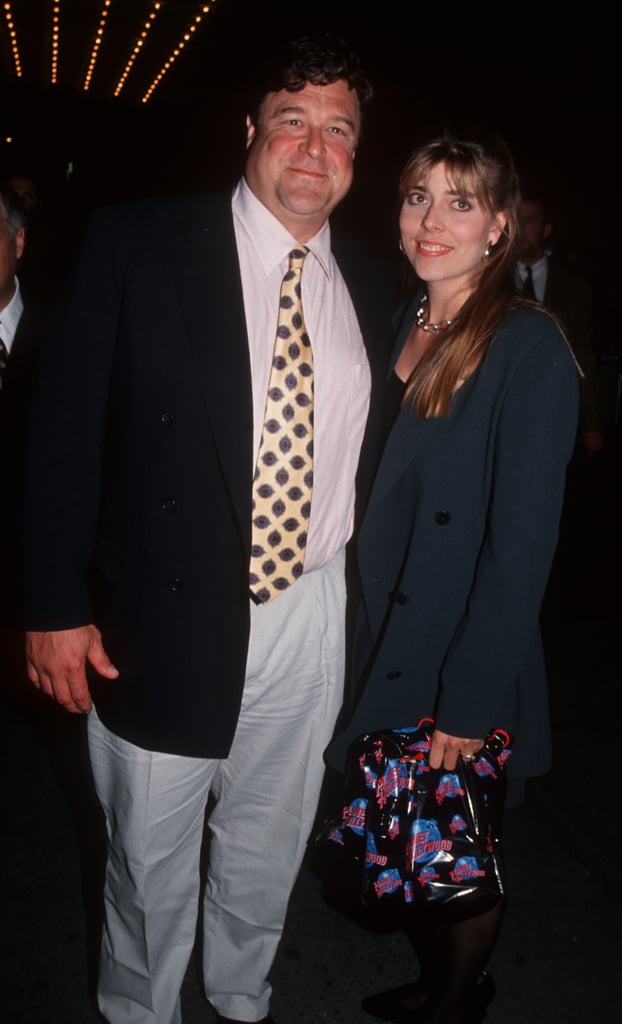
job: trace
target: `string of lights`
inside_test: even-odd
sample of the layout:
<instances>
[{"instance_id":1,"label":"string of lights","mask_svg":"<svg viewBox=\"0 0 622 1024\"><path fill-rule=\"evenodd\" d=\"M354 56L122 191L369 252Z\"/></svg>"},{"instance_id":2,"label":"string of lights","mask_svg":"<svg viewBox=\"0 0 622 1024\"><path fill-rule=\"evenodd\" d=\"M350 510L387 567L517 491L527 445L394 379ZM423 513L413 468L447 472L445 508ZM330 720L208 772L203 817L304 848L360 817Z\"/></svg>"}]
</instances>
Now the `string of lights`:
<instances>
[{"instance_id":1,"label":"string of lights","mask_svg":"<svg viewBox=\"0 0 622 1024\"><path fill-rule=\"evenodd\" d=\"M206 4L202 4L200 13L195 16L194 22L189 25L186 31L162 66L146 92L142 98L142 104L147 103L162 80L179 56L196 31L202 21L204 16L210 11L210 5Z\"/></svg>"},{"instance_id":2,"label":"string of lights","mask_svg":"<svg viewBox=\"0 0 622 1024\"><path fill-rule=\"evenodd\" d=\"M119 80L114 91L114 96L118 97L123 87L134 62L141 51L148 34L152 26L160 11L162 4L157 0L153 0L153 4L152 9L136 41L131 55Z\"/></svg>"},{"instance_id":3,"label":"string of lights","mask_svg":"<svg viewBox=\"0 0 622 1024\"><path fill-rule=\"evenodd\" d=\"M104 34L108 13L108 9L111 4L111 0L105 0L103 9L101 11L99 24L89 62L83 86L84 92L89 90L95 66Z\"/></svg>"},{"instance_id":4,"label":"string of lights","mask_svg":"<svg viewBox=\"0 0 622 1024\"><path fill-rule=\"evenodd\" d=\"M84 77L75 86L85 92L94 92L118 98L127 85L130 74L134 80L139 56L144 80L134 88L142 104L147 103L201 26L216 0L207 3L189 0L145 0L142 12L138 0L129 3L125 0L100 0L94 21L81 0L39 0L46 41L43 57L46 67L41 71L50 85L71 88L71 79L76 70ZM4 17L0 21L0 34L5 26L9 50L4 49L12 64L11 73L23 80L24 72L20 44L23 52L25 41L30 45L36 37L33 33L33 9L19 0L0 0ZM118 58L123 51L123 37L131 33L135 38L128 46L129 57ZM31 80L37 72L30 51L27 72ZM80 54L86 38L90 47L88 58L83 64ZM139 17L140 29L131 28L134 15ZM114 84L104 84L112 69ZM154 66L160 68L147 87ZM178 40L170 49L170 37ZM157 21L159 26L157 32L152 32ZM162 51L168 54L163 60Z\"/></svg>"},{"instance_id":5,"label":"string of lights","mask_svg":"<svg viewBox=\"0 0 622 1024\"><path fill-rule=\"evenodd\" d=\"M60 0L52 0L52 43L51 66L51 82L53 85L57 84L58 76L58 66L60 33Z\"/></svg>"},{"instance_id":6,"label":"string of lights","mask_svg":"<svg viewBox=\"0 0 622 1024\"><path fill-rule=\"evenodd\" d=\"M10 43L14 65L16 76L22 78L22 69L15 25L13 18L12 7L11 2L5 2L3 6L6 23L9 35Z\"/></svg>"}]
</instances>

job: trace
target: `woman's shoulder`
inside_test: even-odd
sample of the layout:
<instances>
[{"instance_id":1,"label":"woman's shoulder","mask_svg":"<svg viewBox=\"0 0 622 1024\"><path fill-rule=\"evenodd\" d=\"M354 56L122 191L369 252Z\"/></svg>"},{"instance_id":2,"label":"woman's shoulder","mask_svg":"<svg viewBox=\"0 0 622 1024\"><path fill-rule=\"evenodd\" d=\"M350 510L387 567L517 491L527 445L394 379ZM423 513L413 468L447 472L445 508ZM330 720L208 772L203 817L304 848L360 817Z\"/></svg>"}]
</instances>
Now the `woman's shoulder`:
<instances>
[{"instance_id":1,"label":"woman's shoulder","mask_svg":"<svg viewBox=\"0 0 622 1024\"><path fill-rule=\"evenodd\" d=\"M518 362L526 358L560 361L576 367L576 362L570 344L556 318L544 308L525 303L514 307L508 311L497 332L492 348L499 355L505 354L509 358Z\"/></svg>"}]
</instances>

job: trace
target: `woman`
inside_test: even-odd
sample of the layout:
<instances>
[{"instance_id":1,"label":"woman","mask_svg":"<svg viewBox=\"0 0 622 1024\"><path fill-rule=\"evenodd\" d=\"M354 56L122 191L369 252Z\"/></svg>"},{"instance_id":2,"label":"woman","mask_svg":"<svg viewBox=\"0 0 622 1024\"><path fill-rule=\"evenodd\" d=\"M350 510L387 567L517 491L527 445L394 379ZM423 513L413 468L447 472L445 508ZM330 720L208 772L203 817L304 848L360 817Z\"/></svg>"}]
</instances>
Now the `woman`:
<instances>
[{"instance_id":1,"label":"woman","mask_svg":"<svg viewBox=\"0 0 622 1024\"><path fill-rule=\"evenodd\" d=\"M353 663L361 692L349 725L333 746L331 761L360 733L384 727L414 725L424 715L436 720L430 750L430 766L453 769L459 757L471 761L494 726L513 733L512 770L518 780L547 770L549 762L547 696L538 615L557 539L566 467L574 444L577 418L578 370L568 345L553 319L539 308L514 297L513 266L518 225L519 190L511 155L502 140L448 130L415 149L401 174L400 246L423 286L401 315L387 397L387 439L357 544L362 596ZM485 914L432 930L429 920L409 932L421 965L418 982L364 999L363 1008L381 1020L419 1024L464 1024L482 1019L493 985L484 970L495 941L503 911L501 903Z\"/></svg>"}]
</instances>

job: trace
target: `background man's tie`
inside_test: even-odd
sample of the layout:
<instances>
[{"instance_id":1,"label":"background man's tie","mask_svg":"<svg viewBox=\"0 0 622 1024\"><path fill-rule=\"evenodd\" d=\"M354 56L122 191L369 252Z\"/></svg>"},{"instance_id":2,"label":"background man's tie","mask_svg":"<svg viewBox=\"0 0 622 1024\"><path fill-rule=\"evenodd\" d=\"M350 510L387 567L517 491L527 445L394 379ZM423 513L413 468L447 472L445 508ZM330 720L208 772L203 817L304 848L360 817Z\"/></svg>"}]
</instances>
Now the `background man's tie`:
<instances>
[{"instance_id":1,"label":"background man's tie","mask_svg":"<svg viewBox=\"0 0 622 1024\"><path fill-rule=\"evenodd\" d=\"M532 269L529 265L526 269L526 275L523 283L522 296L527 299L536 300L536 297L533 282Z\"/></svg>"},{"instance_id":2,"label":"background man's tie","mask_svg":"<svg viewBox=\"0 0 622 1024\"><path fill-rule=\"evenodd\" d=\"M3 375L7 365L8 356L8 352L5 345L4 341L0 337L0 390L2 386L2 381Z\"/></svg>"},{"instance_id":3,"label":"background man's tie","mask_svg":"<svg viewBox=\"0 0 622 1024\"><path fill-rule=\"evenodd\" d=\"M302 313L301 282L302 266L309 249L303 246L289 253L289 267L281 286L278 323L261 440L253 484L253 513L250 573L250 588L257 601L266 603L284 591L302 574L310 513L313 476L313 356Z\"/></svg>"}]
</instances>

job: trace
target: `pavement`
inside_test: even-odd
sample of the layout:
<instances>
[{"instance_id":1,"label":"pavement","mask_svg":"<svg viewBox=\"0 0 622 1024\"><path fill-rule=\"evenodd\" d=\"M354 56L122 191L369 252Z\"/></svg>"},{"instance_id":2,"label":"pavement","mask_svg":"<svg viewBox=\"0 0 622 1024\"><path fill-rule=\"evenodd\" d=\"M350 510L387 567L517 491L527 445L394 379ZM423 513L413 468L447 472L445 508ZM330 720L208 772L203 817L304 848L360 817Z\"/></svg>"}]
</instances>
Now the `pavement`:
<instances>
[{"instance_id":1,"label":"pavement","mask_svg":"<svg viewBox=\"0 0 622 1024\"><path fill-rule=\"evenodd\" d=\"M616 515L612 515L613 533L598 536L572 601L559 600L559 591L565 593L564 573L543 617L550 680L555 763L551 775L529 782L523 802L506 813L506 846L508 866L508 906L502 932L489 967L499 990L485 1024L619 1024L622 1019L622 839L619 738L622 734L622 681L619 495ZM11 1024L102 1024L93 1001L103 856L102 820L92 789L86 756L84 722L22 691L0 702L1 763L0 928L0 1022ZM374 1024L360 1009L361 996L413 979L412 952L402 932L377 933L345 917L322 900L318 879L305 863L293 893L283 938L272 973L273 1013L277 1024ZM213 1024L214 1017L202 996L196 962L192 958L182 992L184 1024Z\"/></svg>"}]
</instances>

